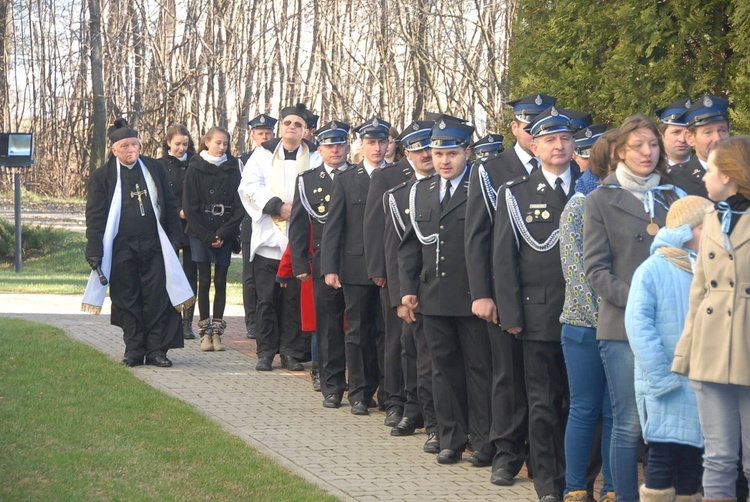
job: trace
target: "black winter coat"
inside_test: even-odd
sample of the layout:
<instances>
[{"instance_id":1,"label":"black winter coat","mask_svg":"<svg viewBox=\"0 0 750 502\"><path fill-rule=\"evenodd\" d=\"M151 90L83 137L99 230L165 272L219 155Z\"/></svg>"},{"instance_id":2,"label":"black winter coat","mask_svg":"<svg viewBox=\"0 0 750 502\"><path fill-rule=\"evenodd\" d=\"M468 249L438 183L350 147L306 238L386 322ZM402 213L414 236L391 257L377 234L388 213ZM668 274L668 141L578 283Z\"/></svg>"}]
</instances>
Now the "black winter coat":
<instances>
[{"instance_id":1,"label":"black winter coat","mask_svg":"<svg viewBox=\"0 0 750 502\"><path fill-rule=\"evenodd\" d=\"M184 181L190 159L195 154L187 153L187 159L183 161L166 153L160 159L165 168L168 182L174 193L176 201L178 213L182 210L182 204ZM188 235L184 233L187 224L186 220L181 217L181 221L183 229L183 238L182 243L185 248L189 243Z\"/></svg>"},{"instance_id":2,"label":"black winter coat","mask_svg":"<svg viewBox=\"0 0 750 502\"><path fill-rule=\"evenodd\" d=\"M245 214L238 191L241 176L238 159L230 156L220 167L210 163L197 154L191 158L185 178L182 205L188 223L186 233L198 238L207 245L212 244L217 235L225 241L233 239L239 235L240 225Z\"/></svg>"}]
</instances>

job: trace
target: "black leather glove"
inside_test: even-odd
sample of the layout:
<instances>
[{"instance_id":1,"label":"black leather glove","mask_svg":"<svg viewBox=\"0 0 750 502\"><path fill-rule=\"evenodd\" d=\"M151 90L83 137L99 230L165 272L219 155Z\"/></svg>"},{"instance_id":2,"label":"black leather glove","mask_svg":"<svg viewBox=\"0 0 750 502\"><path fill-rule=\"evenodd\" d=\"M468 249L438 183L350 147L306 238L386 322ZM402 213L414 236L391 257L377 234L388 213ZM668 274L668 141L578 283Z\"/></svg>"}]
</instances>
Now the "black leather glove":
<instances>
[{"instance_id":1,"label":"black leather glove","mask_svg":"<svg viewBox=\"0 0 750 502\"><path fill-rule=\"evenodd\" d=\"M101 266L102 258L100 257L94 257L86 256L86 260L90 266L92 270L96 270L97 268Z\"/></svg>"}]
</instances>

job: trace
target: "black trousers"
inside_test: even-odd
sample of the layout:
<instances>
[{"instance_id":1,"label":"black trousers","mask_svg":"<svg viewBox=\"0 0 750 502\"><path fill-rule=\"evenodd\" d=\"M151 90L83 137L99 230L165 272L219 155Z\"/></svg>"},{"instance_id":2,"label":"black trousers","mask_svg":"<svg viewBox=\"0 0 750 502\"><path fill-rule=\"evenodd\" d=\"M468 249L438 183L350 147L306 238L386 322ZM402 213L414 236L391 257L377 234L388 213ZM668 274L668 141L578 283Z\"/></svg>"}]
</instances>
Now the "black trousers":
<instances>
[{"instance_id":1,"label":"black trousers","mask_svg":"<svg viewBox=\"0 0 750 502\"><path fill-rule=\"evenodd\" d=\"M361 401L367 403L371 400L378 386L379 376L376 341L377 334L376 317L379 313L378 296L378 286L362 285L343 284L343 291L345 302L346 329L345 334L345 344L346 360L349 376L349 384L348 399L351 404Z\"/></svg>"},{"instance_id":2,"label":"black trousers","mask_svg":"<svg viewBox=\"0 0 750 502\"><path fill-rule=\"evenodd\" d=\"M133 237L116 236L113 245L113 258L110 279L110 295L112 303L112 324L122 327L125 346L125 357L135 358L165 356L169 348L183 347L183 343L180 314L170 303L166 290L166 277L162 252L157 234L145 236Z\"/></svg>"},{"instance_id":3,"label":"black trousers","mask_svg":"<svg viewBox=\"0 0 750 502\"><path fill-rule=\"evenodd\" d=\"M326 285L323 277L313 279L318 355L322 396L332 394L343 396L346 384L346 357L343 325L345 307L343 291Z\"/></svg>"},{"instance_id":4,"label":"black trousers","mask_svg":"<svg viewBox=\"0 0 750 502\"><path fill-rule=\"evenodd\" d=\"M243 302L245 315L244 319L247 332L250 333L255 331L255 321L257 297L252 262L250 262L250 242L242 242L242 260L243 264L242 277L242 286Z\"/></svg>"},{"instance_id":5,"label":"black trousers","mask_svg":"<svg viewBox=\"0 0 750 502\"><path fill-rule=\"evenodd\" d=\"M492 389L492 415L491 440L495 449L495 455L493 459L493 470L502 469L514 476L518 474L526 460L528 427L528 410L524 371L522 342L495 324L487 323L489 333L493 364Z\"/></svg>"},{"instance_id":6,"label":"black trousers","mask_svg":"<svg viewBox=\"0 0 750 502\"><path fill-rule=\"evenodd\" d=\"M281 288L276 281L276 277L280 261L267 258L256 254L252 263L257 295L256 314L256 330L257 352L258 357L266 357L273 358L277 353L297 359L302 359L308 350L306 346L306 338L301 330L300 311L300 287L298 281L290 281L286 288Z\"/></svg>"},{"instance_id":7,"label":"black trousers","mask_svg":"<svg viewBox=\"0 0 750 502\"><path fill-rule=\"evenodd\" d=\"M421 314L415 314L416 320L413 324L402 322L402 359L405 388L405 396L404 415L417 422L423 421L427 433L437 432L437 421L433 398L432 371L432 356L425 337L423 320Z\"/></svg>"},{"instance_id":8,"label":"black trousers","mask_svg":"<svg viewBox=\"0 0 750 502\"><path fill-rule=\"evenodd\" d=\"M466 448L468 434L471 434L473 449L492 456L492 448L489 438L491 419L491 383L492 363L489 339L485 321L473 316L459 317L448 317L423 315L425 335L432 354L433 382L433 394L441 448L462 451Z\"/></svg>"},{"instance_id":9,"label":"black trousers","mask_svg":"<svg viewBox=\"0 0 750 502\"><path fill-rule=\"evenodd\" d=\"M383 352L383 385L386 399L385 404L388 411L398 409L403 410L405 402L404 379L401 354L402 354L401 340L402 328L402 321L398 316L395 308L390 307L390 299L388 287L380 288L380 300L384 323Z\"/></svg>"},{"instance_id":10,"label":"black trousers","mask_svg":"<svg viewBox=\"0 0 750 502\"><path fill-rule=\"evenodd\" d=\"M529 410L529 459L534 475L535 489L539 497L551 494L562 495L565 485L565 471L564 438L567 417L566 406L568 401L567 390L567 374L560 342L551 342L522 340L524 373Z\"/></svg>"}]
</instances>

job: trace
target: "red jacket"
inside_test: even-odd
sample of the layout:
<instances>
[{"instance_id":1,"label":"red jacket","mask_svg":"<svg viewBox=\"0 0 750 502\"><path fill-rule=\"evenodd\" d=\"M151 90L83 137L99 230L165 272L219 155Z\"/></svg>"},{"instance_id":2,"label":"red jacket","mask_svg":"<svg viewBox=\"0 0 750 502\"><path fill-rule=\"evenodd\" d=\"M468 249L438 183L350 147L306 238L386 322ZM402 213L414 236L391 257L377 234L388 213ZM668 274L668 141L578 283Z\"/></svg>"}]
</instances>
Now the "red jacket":
<instances>
[{"instance_id":1,"label":"red jacket","mask_svg":"<svg viewBox=\"0 0 750 502\"><path fill-rule=\"evenodd\" d=\"M306 281L301 281L300 292L300 307L301 331L316 331L316 323L314 303L314 291L312 277ZM282 257L277 273L276 282L283 283L287 283L292 280L296 280L293 274L291 255L289 244ZM312 257L312 233L311 231L310 254Z\"/></svg>"}]
</instances>

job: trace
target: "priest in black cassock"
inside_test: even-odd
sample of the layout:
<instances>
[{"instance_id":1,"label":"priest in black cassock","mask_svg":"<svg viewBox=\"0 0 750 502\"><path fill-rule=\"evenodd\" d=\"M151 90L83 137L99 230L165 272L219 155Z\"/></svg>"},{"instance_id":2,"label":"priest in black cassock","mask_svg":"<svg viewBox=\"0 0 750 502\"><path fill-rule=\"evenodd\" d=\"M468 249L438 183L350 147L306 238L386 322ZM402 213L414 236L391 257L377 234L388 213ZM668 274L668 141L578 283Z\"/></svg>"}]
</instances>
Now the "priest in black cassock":
<instances>
[{"instance_id":1,"label":"priest in black cassock","mask_svg":"<svg viewBox=\"0 0 750 502\"><path fill-rule=\"evenodd\" d=\"M182 227L178 215L176 201L162 164L154 159L140 156L140 143L137 132L129 127L125 119L118 119L108 130L112 153L107 162L92 173L88 183L86 211L87 241L85 256L92 270L83 299L82 311L99 314L109 286L112 304L111 323L122 328L125 345L123 364L131 367L146 364L162 367L173 366L167 356L168 349L183 347L180 310L194 304L195 298L184 274L175 251L182 241Z\"/></svg>"}]
</instances>

